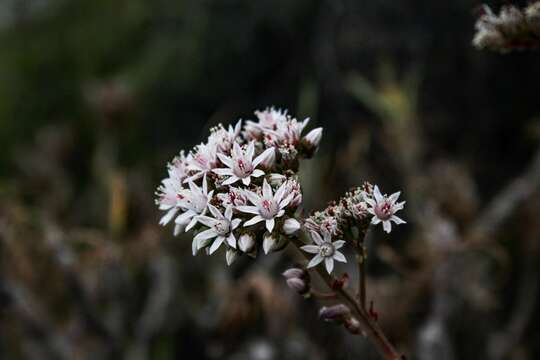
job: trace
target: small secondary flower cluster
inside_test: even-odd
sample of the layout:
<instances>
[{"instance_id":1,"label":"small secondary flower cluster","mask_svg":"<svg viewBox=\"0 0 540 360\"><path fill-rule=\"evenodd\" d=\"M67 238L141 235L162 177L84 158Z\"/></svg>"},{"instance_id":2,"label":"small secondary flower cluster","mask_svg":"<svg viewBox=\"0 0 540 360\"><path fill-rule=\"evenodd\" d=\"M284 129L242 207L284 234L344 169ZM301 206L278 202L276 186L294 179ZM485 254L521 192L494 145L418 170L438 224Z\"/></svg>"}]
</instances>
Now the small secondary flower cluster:
<instances>
[{"instance_id":1,"label":"small secondary flower cluster","mask_svg":"<svg viewBox=\"0 0 540 360\"><path fill-rule=\"evenodd\" d=\"M473 45L480 49L488 49L503 52L507 52L512 50L540 48L540 1L529 4L525 9L521 10L514 6L510 5L503 6L500 11L499 15L494 14L492 10L486 5L483 6L483 13L476 22L475 27L477 31L473 39Z\"/></svg>"},{"instance_id":2,"label":"small secondary flower cluster","mask_svg":"<svg viewBox=\"0 0 540 360\"><path fill-rule=\"evenodd\" d=\"M280 250L301 230L309 234L308 240L312 243L300 247L306 252L314 255L307 267L314 267L322 263L330 274L333 270L335 261L346 262L345 256L338 250L346 244L339 238L355 227L365 228L370 224L382 223L386 232L391 232L391 222L398 224L405 222L394 214L403 208L404 202L398 203L399 192L390 196L382 195L377 186L373 187L368 183L348 193L339 201L301 222L297 219L301 211L302 191L297 176L300 161L313 156L321 140L322 128L317 128L302 136L309 119L300 122L283 111L270 108L263 111L255 111L258 121L241 121L227 129L221 125L212 129L207 141L198 145L188 153L182 152L168 164L168 176L157 189L156 203L165 214L159 224L166 225L174 220L174 234L194 230L192 249L194 255L203 249L211 255L222 246L226 248L226 260L229 265L241 254L256 256L260 244L265 253Z\"/></svg>"},{"instance_id":3,"label":"small secondary flower cluster","mask_svg":"<svg viewBox=\"0 0 540 360\"><path fill-rule=\"evenodd\" d=\"M344 240L331 241L332 236L337 237L342 236L355 228L366 229L369 224L375 225L382 223L385 232L391 233L391 223L402 224L406 222L394 214L398 211L403 209L405 202L397 202L400 192L395 193L389 196L381 194L378 186L365 183L364 185L349 192L336 203L331 203L325 210L316 212L305 220L304 227L310 231L314 245L308 245L301 247L305 252L316 254L306 267L311 268L324 261L328 273L332 272L334 266L333 261L346 262L345 257L337 250L345 244ZM323 235L322 239L319 234Z\"/></svg>"},{"instance_id":4,"label":"small secondary flower cluster","mask_svg":"<svg viewBox=\"0 0 540 360\"><path fill-rule=\"evenodd\" d=\"M225 127L220 124L212 129L207 141L198 145L188 153L182 152L168 164L168 177L163 180L156 193L159 209L166 212L159 222L164 226L174 220L174 235L191 230L195 233L192 245L193 255L204 248L211 255L223 245L227 248L226 259L229 265L242 253L255 256L257 251L257 239L263 239L262 243L265 254L286 245L286 236L296 232L302 226L293 216L302 203L302 191L296 175L300 159L312 157L318 147L322 134L322 128L317 128L302 136L309 119L300 122L283 111L272 108L255 112L258 121L247 120L243 126L241 120L234 126Z\"/></svg>"}]
</instances>

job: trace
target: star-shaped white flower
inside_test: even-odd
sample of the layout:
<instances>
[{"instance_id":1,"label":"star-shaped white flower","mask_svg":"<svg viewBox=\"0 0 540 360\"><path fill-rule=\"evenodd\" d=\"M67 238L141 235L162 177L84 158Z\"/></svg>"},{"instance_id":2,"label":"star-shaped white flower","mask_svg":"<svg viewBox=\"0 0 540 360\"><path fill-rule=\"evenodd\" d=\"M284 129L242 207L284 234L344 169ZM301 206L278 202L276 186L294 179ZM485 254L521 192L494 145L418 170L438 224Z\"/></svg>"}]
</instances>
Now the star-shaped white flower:
<instances>
[{"instance_id":1,"label":"star-shaped white flower","mask_svg":"<svg viewBox=\"0 0 540 360\"><path fill-rule=\"evenodd\" d=\"M185 157L183 151L179 156L175 157L172 162L167 165L169 177L164 179L156 192L158 198L156 202L159 206L159 210L167 211L165 215L161 218L159 223L162 225L168 224L180 209L179 206L179 195L182 190L184 190L182 182L186 176L186 162L188 158Z\"/></svg>"},{"instance_id":2,"label":"star-shaped white flower","mask_svg":"<svg viewBox=\"0 0 540 360\"><path fill-rule=\"evenodd\" d=\"M234 143L239 136L242 124L240 119L235 126L229 125L228 129L225 129L221 123L215 128L211 129L211 133L208 139L208 144L215 144L216 148L219 153L229 153Z\"/></svg>"},{"instance_id":3,"label":"star-shaped white flower","mask_svg":"<svg viewBox=\"0 0 540 360\"><path fill-rule=\"evenodd\" d=\"M209 254L214 253L221 245L225 240L229 246L236 249L236 239L233 232L241 223L241 219L232 219L233 211L232 206L227 207L224 215L213 205L209 204L208 208L213 217L205 216L198 216L198 221L210 228L197 234L193 241L193 249L194 255L198 249L199 250L209 244L212 239L214 239L212 244L209 250Z\"/></svg>"},{"instance_id":4,"label":"star-shaped white flower","mask_svg":"<svg viewBox=\"0 0 540 360\"><path fill-rule=\"evenodd\" d=\"M271 233L275 225L275 219L284 215L285 209L293 198L294 194L287 193L287 186L283 183L274 194L272 188L264 178L262 189L262 195L260 195L251 191L244 191L248 199L254 206L238 206L237 209L245 213L256 214L253 218L244 223L244 226L249 226L264 221L268 231Z\"/></svg>"},{"instance_id":5,"label":"star-shaped white flower","mask_svg":"<svg viewBox=\"0 0 540 360\"><path fill-rule=\"evenodd\" d=\"M404 224L406 222L394 214L398 211L404 208L405 201L398 203L396 202L401 192L397 192L389 196L381 194L378 186L374 186L373 193L373 197L366 196L365 201L369 206L368 211L373 217L370 223L375 225L381 222L383 223L383 228L385 232L390 233L391 231L391 221L397 224Z\"/></svg>"},{"instance_id":6,"label":"star-shaped white flower","mask_svg":"<svg viewBox=\"0 0 540 360\"><path fill-rule=\"evenodd\" d=\"M190 153L190 158L187 163L188 164L187 169L192 175L184 180L184 183L188 183L190 181L194 181L200 178L216 167L218 162L217 157L217 145L213 142L207 144L203 143L200 144L196 147L194 152Z\"/></svg>"},{"instance_id":7,"label":"star-shaped white flower","mask_svg":"<svg viewBox=\"0 0 540 360\"><path fill-rule=\"evenodd\" d=\"M214 191L208 191L206 176L204 176L202 182L202 188L198 186L192 181L189 182L189 189L183 189L178 196L179 198L178 203L181 208L185 210L185 212L181 214L176 218L175 223L178 225L185 226L186 231L190 230L198 221L198 215L202 215L206 214L207 208L212 197Z\"/></svg>"},{"instance_id":8,"label":"star-shaped white flower","mask_svg":"<svg viewBox=\"0 0 540 360\"><path fill-rule=\"evenodd\" d=\"M334 265L334 260L341 262L346 263L346 257L340 252L336 250L340 249L345 244L345 240L338 240L332 243L330 233L326 232L323 232L324 239L316 232L311 232L311 237L315 244L302 246L301 249L307 253L316 254L307 265L307 268L312 268L324 261L326 269L329 274L333 271Z\"/></svg>"},{"instance_id":9,"label":"star-shaped white flower","mask_svg":"<svg viewBox=\"0 0 540 360\"><path fill-rule=\"evenodd\" d=\"M223 154L217 154L222 163L228 167L213 169L216 174L229 177L223 182L223 185L229 185L241 180L244 185L249 185L251 181L251 177L259 177L265 175L264 171L255 168L275 151L273 148L269 148L254 159L253 159L255 148L254 142L250 142L246 149L243 151L239 144L235 142L231 151L231 158Z\"/></svg>"}]
</instances>

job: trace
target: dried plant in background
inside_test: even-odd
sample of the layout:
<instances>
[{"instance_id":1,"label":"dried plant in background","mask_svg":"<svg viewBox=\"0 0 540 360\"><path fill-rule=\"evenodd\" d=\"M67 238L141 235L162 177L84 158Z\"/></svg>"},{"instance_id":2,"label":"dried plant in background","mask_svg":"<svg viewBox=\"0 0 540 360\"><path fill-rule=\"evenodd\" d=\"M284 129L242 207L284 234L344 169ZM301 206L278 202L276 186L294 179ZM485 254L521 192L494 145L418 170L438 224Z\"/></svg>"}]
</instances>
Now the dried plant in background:
<instances>
[{"instance_id":1,"label":"dried plant in background","mask_svg":"<svg viewBox=\"0 0 540 360\"><path fill-rule=\"evenodd\" d=\"M476 33L473 39L473 45L479 49L487 49L502 52L507 52L515 50L534 49L540 49L540 2L537 1L530 4L522 10L512 5L504 5L497 16L486 4L482 8L482 14L477 21L475 26Z\"/></svg>"}]
</instances>

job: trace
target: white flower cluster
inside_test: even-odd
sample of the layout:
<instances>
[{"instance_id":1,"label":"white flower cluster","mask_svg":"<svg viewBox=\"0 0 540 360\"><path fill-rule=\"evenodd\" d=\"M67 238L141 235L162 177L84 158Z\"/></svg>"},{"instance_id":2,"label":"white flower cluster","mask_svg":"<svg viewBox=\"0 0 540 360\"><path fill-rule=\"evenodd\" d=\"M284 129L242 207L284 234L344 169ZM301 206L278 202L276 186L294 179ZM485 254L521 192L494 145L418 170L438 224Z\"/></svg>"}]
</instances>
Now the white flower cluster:
<instances>
[{"instance_id":1,"label":"white flower cluster","mask_svg":"<svg viewBox=\"0 0 540 360\"><path fill-rule=\"evenodd\" d=\"M297 219L302 203L302 191L296 175L300 160L312 157L318 147L322 134L322 128L317 128L302 136L309 119L299 122L283 111L270 108L263 111L255 111L258 121L246 121L242 127L242 120L227 129L220 125L212 129L207 142L198 145L186 155L183 151L168 164L168 177L163 180L156 193L159 209L166 212L159 222L162 226L174 221L174 235L191 230L195 231L192 246L193 256L202 250L211 255L222 246L226 247L226 260L229 265L241 254L256 256L260 244L265 254L280 249L302 228L302 224ZM344 240L332 240L343 236L353 227L367 228L370 224L382 223L386 232L391 232L391 222L398 224L405 222L394 214L403 208L404 202L398 203L399 192L390 196L382 195L377 187L366 184L350 192L339 201L303 220L303 230L308 233L311 243L303 246L303 250L314 255L307 268L323 263L329 273L333 271L335 261L346 262L345 256L337 250L346 244Z\"/></svg>"},{"instance_id":2,"label":"white flower cluster","mask_svg":"<svg viewBox=\"0 0 540 360\"><path fill-rule=\"evenodd\" d=\"M473 39L473 45L480 49L489 49L504 52L517 49L538 48L540 45L540 1L529 4L523 11L512 5L507 5L502 7L498 16L486 5L483 6L483 13L476 22L475 27L477 31Z\"/></svg>"},{"instance_id":3,"label":"white flower cluster","mask_svg":"<svg viewBox=\"0 0 540 360\"><path fill-rule=\"evenodd\" d=\"M318 147L322 134L322 128L317 128L302 136L309 119L300 122L280 110L270 108L255 112L258 121L240 121L234 126L224 127L220 125L212 129L207 141L198 145L187 154L182 152L168 164L168 176L157 189L157 205L165 214L160 221L161 226L174 221L174 234L192 230L195 234L192 245L193 255L204 249L208 254L212 254L223 245L227 248L226 259L229 265L242 253L255 256L257 251L257 239L261 239L263 248L266 253L286 246L287 237L300 229L300 224L293 216L302 203L302 192L296 176L299 160L312 156Z\"/></svg>"}]
</instances>

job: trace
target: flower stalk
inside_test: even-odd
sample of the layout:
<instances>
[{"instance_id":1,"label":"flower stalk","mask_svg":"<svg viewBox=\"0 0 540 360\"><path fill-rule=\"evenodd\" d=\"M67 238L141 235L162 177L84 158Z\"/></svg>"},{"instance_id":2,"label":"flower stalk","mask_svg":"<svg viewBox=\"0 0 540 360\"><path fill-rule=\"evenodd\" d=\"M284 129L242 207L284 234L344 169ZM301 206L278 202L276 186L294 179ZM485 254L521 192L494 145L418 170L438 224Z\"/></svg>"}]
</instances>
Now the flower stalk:
<instances>
[{"instance_id":1,"label":"flower stalk","mask_svg":"<svg viewBox=\"0 0 540 360\"><path fill-rule=\"evenodd\" d=\"M354 316L359 320L363 335L370 340L384 360L401 360L402 356L397 351L387 338L380 327L370 316L366 310L355 297L343 288L334 289L336 297L350 308ZM324 269L325 268L319 266L315 268L316 271L329 288L332 288L332 284L335 280L332 275L328 274ZM299 239L294 239L292 242L302 255L309 261L308 255L299 249L305 244ZM302 232L300 236L304 238L308 235L304 232Z\"/></svg>"}]
</instances>

